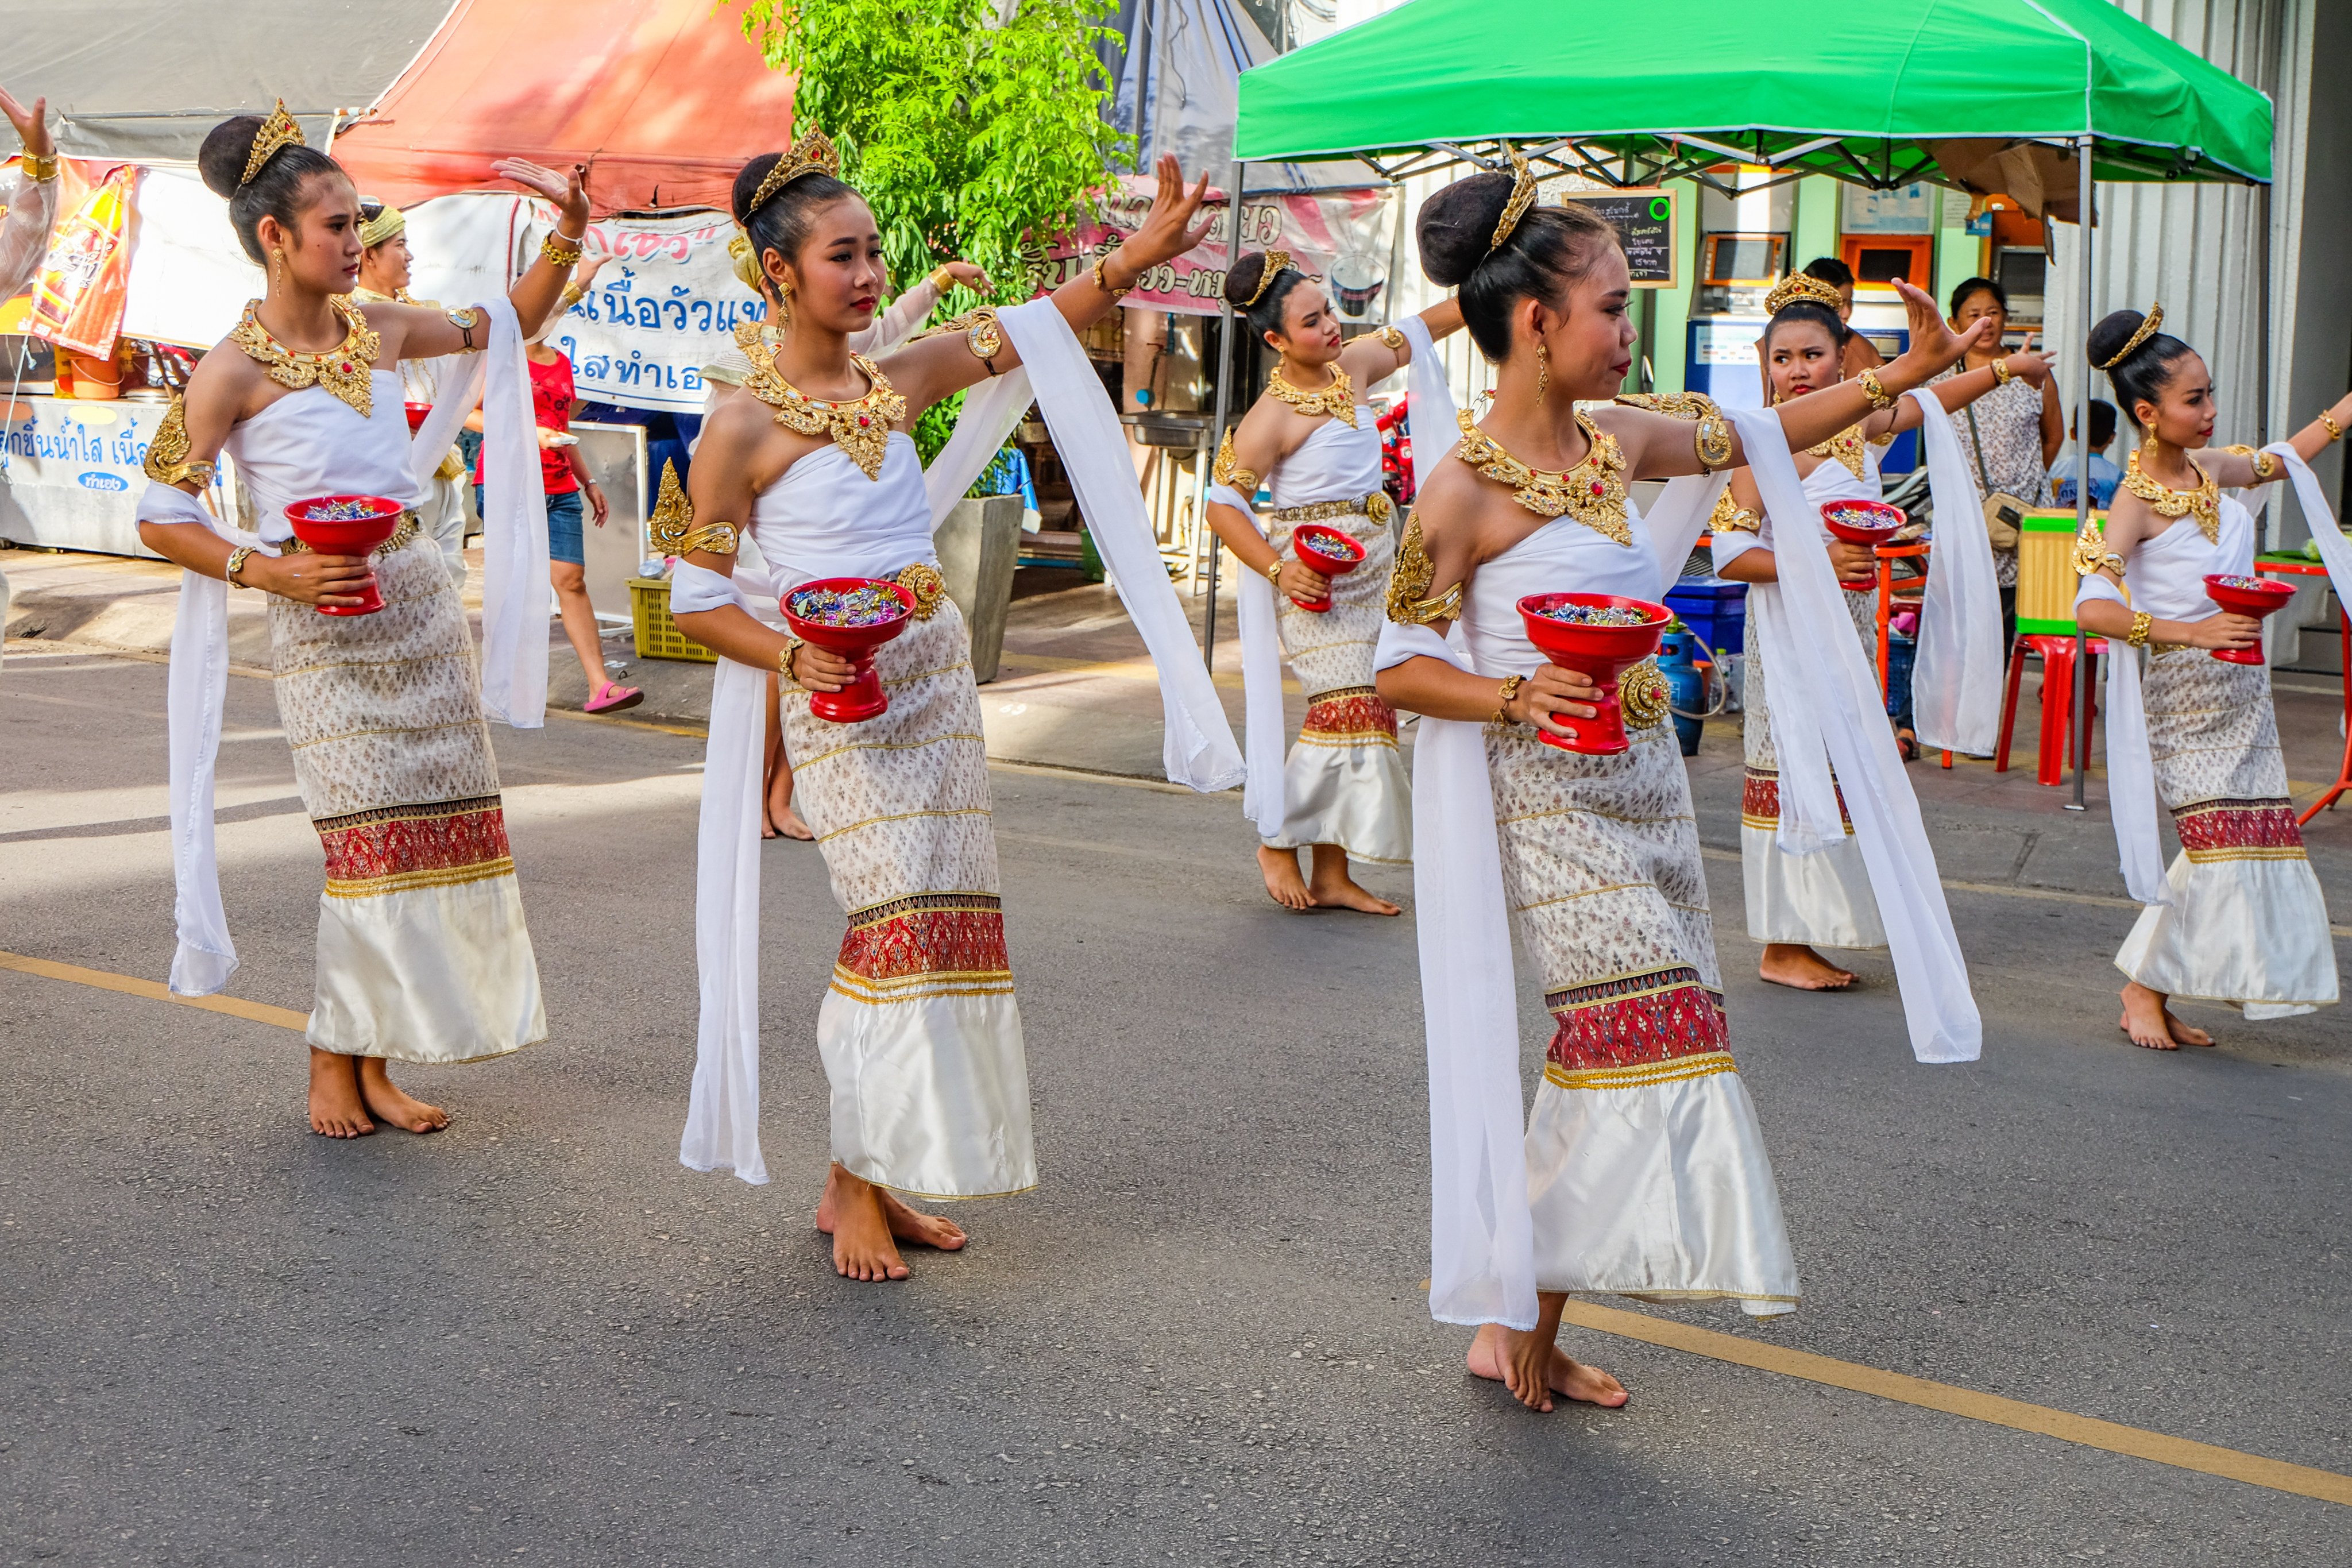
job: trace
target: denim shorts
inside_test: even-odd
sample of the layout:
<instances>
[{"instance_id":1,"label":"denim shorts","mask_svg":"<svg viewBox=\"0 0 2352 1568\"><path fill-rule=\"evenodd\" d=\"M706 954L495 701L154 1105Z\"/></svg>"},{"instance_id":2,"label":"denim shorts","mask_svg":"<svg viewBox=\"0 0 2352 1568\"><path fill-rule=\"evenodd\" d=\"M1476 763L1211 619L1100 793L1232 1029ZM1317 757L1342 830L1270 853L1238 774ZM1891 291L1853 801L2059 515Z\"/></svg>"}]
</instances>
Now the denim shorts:
<instances>
[{"instance_id":1,"label":"denim shorts","mask_svg":"<svg viewBox=\"0 0 2352 1568\"><path fill-rule=\"evenodd\" d=\"M583 494L576 490L545 496L545 508L548 523L550 559L584 566Z\"/></svg>"}]
</instances>

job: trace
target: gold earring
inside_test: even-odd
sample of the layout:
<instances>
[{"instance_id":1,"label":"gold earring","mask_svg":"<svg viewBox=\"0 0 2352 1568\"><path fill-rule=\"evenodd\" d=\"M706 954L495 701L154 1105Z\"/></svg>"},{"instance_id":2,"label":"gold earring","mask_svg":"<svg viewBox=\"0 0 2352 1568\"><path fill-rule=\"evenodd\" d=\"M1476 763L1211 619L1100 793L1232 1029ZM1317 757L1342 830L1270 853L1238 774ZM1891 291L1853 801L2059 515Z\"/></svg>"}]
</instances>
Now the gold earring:
<instances>
[{"instance_id":1,"label":"gold earring","mask_svg":"<svg viewBox=\"0 0 2352 1568\"><path fill-rule=\"evenodd\" d=\"M1537 348L1537 355L1538 362L1538 378L1536 392L1537 402L1540 405L1546 400L1549 378L1549 356L1548 344L1539 340Z\"/></svg>"},{"instance_id":2,"label":"gold earring","mask_svg":"<svg viewBox=\"0 0 2352 1568\"><path fill-rule=\"evenodd\" d=\"M779 285L777 311L778 326L782 327L789 327L791 320L791 306L792 289L787 286Z\"/></svg>"},{"instance_id":3,"label":"gold earring","mask_svg":"<svg viewBox=\"0 0 2352 1568\"><path fill-rule=\"evenodd\" d=\"M282 247L274 248L270 281L270 291L274 293L278 290L280 280L280 274L285 258Z\"/></svg>"}]
</instances>

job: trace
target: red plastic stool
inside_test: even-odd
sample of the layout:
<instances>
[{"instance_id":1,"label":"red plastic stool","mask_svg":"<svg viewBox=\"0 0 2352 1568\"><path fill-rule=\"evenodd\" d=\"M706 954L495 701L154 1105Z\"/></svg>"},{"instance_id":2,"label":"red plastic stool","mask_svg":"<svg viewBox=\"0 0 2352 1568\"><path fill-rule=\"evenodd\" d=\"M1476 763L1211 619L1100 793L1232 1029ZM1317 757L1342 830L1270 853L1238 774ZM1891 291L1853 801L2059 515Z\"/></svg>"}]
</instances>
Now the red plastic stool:
<instances>
[{"instance_id":1,"label":"red plastic stool","mask_svg":"<svg viewBox=\"0 0 2352 1568\"><path fill-rule=\"evenodd\" d=\"M2018 637L2011 653L1994 771L2007 772L2025 658L2030 650L2042 660L2042 710L2037 773L2038 783L2054 787L2063 782L2064 770L2074 762L2074 727L2070 721L2074 679L2075 638L2070 637L2025 633ZM2103 637L2091 637L2086 646L2094 659L2107 651ZM2090 693L2090 716L2095 721L2096 689Z\"/></svg>"}]
</instances>

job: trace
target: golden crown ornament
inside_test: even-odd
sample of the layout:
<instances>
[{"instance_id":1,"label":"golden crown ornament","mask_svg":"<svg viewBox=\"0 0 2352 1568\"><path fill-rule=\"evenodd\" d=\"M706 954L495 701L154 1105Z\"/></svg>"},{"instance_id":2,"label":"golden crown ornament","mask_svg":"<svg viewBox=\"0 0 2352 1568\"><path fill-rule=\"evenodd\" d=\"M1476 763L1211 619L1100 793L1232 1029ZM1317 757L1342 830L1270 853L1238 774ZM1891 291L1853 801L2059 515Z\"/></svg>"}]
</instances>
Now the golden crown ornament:
<instances>
[{"instance_id":1,"label":"golden crown ornament","mask_svg":"<svg viewBox=\"0 0 2352 1568\"><path fill-rule=\"evenodd\" d=\"M2153 302L2142 323L2116 354L2097 367L2104 371L2111 371L2130 356L2161 328L2165 310L2160 302Z\"/></svg>"},{"instance_id":2,"label":"golden crown ornament","mask_svg":"<svg viewBox=\"0 0 2352 1568\"><path fill-rule=\"evenodd\" d=\"M841 166L839 153L832 141L820 131L811 130L783 153L758 187L742 217L747 222L766 203L794 180L815 173L839 178Z\"/></svg>"},{"instance_id":3,"label":"golden crown ornament","mask_svg":"<svg viewBox=\"0 0 2352 1568\"><path fill-rule=\"evenodd\" d=\"M1843 306L1843 300L1837 288L1824 280L1800 271L1785 279L1769 291L1764 303L1767 315L1776 315L1790 304L1802 301L1819 304L1834 313Z\"/></svg>"},{"instance_id":4,"label":"golden crown ornament","mask_svg":"<svg viewBox=\"0 0 2352 1568\"><path fill-rule=\"evenodd\" d=\"M299 125L279 99L256 135L238 183L239 189L254 181L274 154L288 145L307 145Z\"/></svg>"}]
</instances>

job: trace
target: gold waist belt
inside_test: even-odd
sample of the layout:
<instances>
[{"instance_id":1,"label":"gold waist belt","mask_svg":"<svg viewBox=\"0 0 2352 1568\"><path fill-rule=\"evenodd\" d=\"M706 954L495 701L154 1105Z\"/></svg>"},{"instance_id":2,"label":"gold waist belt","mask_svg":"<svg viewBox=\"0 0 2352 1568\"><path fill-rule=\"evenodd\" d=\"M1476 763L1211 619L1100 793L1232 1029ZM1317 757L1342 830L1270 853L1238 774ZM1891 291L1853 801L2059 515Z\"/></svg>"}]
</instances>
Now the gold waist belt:
<instances>
[{"instance_id":1,"label":"gold waist belt","mask_svg":"<svg viewBox=\"0 0 2352 1568\"><path fill-rule=\"evenodd\" d=\"M418 535L421 526L420 519L415 510L405 510L402 514L402 521L392 535L372 553L389 553L404 548ZM280 553L289 554L312 552L310 545L297 537L289 539L279 546Z\"/></svg>"},{"instance_id":2,"label":"gold waist belt","mask_svg":"<svg viewBox=\"0 0 2352 1568\"><path fill-rule=\"evenodd\" d=\"M1273 522L1286 526L1357 516L1366 517L1375 524L1385 523L1391 514L1391 503L1385 491L1375 491L1362 497L1314 503L1298 507L1274 509L1267 514Z\"/></svg>"}]
</instances>

